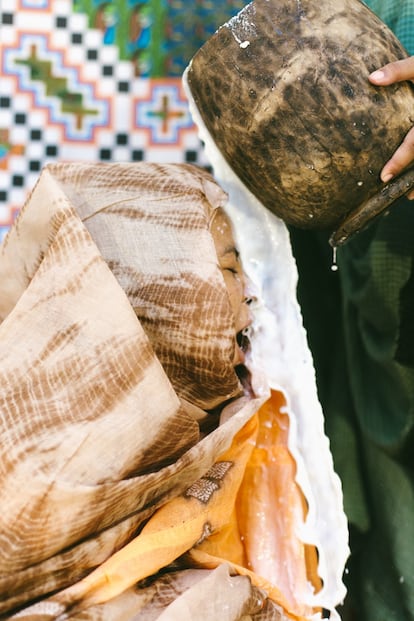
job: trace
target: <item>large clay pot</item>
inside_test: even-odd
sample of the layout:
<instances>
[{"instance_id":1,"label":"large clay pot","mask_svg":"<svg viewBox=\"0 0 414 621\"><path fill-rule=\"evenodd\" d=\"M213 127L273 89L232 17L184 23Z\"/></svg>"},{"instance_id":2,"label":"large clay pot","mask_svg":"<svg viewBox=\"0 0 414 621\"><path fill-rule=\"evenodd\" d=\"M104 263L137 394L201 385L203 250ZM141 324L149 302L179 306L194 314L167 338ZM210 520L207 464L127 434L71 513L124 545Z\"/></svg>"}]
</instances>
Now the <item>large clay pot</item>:
<instances>
[{"instance_id":1,"label":"large clay pot","mask_svg":"<svg viewBox=\"0 0 414 621\"><path fill-rule=\"evenodd\" d=\"M414 171L408 171L387 186L381 183L379 173L414 122L414 91L411 83L406 82L386 87L375 87L368 82L368 74L385 63L406 57L407 53L389 29L359 0L254 0L216 32L194 56L185 74L187 89L216 145L239 178L263 204L286 222L301 227L333 230L332 245L341 244L352 234L364 226L414 185Z\"/></svg>"}]
</instances>

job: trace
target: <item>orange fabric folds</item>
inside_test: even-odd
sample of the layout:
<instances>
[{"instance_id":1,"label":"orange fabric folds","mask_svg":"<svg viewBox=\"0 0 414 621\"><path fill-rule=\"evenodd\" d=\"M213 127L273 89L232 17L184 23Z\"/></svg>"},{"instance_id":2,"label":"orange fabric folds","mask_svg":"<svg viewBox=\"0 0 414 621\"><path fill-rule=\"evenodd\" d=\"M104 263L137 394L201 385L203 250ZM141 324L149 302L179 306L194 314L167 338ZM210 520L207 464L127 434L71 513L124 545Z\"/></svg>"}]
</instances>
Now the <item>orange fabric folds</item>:
<instances>
[{"instance_id":1,"label":"orange fabric folds","mask_svg":"<svg viewBox=\"0 0 414 621\"><path fill-rule=\"evenodd\" d=\"M195 568L212 570L224 564L229 566L228 580L232 575L248 577L249 597L239 602L239 613L254 615L281 615L271 618L304 620L315 611L303 604L304 592L309 589L315 567L308 568L304 544L298 538L295 528L303 519L303 498L294 480L294 463L286 444L288 428L287 416L281 413L279 407L284 404L283 395L273 392L271 398L244 426L235 436L231 445L202 477L196 481L180 496L170 501L156 512L144 527L139 535L80 582L49 599L48 604L56 612L70 611L70 618L85 618L104 610L111 600L122 608L125 595L135 584L167 567L178 559L177 567L184 571ZM143 598L136 600L135 618L144 620L152 605ZM206 591L202 599L221 598L220 593ZM39 608L35 606L25 614L32 614Z\"/></svg>"}]
</instances>

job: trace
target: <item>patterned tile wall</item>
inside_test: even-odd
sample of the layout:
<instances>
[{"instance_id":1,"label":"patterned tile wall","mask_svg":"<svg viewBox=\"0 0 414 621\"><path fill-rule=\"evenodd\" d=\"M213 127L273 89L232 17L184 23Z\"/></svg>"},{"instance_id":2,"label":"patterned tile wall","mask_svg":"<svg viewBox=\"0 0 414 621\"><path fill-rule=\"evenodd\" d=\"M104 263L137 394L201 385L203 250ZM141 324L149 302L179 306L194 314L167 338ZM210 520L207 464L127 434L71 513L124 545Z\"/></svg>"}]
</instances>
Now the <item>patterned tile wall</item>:
<instances>
[{"instance_id":1,"label":"patterned tile wall","mask_svg":"<svg viewBox=\"0 0 414 621\"><path fill-rule=\"evenodd\" d=\"M6 233L46 163L54 160L189 162L207 165L195 126L192 122L181 83L181 76L192 55L216 29L243 6L243 2L221 0L117 0L103 2L99 0L0 0L0 241Z\"/></svg>"}]
</instances>

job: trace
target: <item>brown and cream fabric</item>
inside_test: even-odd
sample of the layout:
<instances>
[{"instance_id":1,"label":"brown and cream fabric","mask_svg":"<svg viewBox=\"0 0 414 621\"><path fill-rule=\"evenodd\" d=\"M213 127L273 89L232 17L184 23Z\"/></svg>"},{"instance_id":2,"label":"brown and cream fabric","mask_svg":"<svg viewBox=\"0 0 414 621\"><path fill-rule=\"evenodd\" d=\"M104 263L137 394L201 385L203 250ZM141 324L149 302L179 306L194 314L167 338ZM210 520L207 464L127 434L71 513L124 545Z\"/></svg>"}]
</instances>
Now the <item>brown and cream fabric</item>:
<instances>
[{"instance_id":1,"label":"brown and cream fabric","mask_svg":"<svg viewBox=\"0 0 414 621\"><path fill-rule=\"evenodd\" d=\"M290 449L289 404L283 392L266 386L258 397L240 381L235 370L236 320L212 231L212 221L228 198L208 173L192 165L66 163L47 166L0 250L0 618L30 621L153 621L242 621L302 621L321 618L322 611L311 595L322 590L316 546L300 534L309 506L296 479L297 464Z\"/></svg>"},{"instance_id":2,"label":"brown and cream fabric","mask_svg":"<svg viewBox=\"0 0 414 621\"><path fill-rule=\"evenodd\" d=\"M253 413L250 404L224 428L201 439L198 421L204 415L199 406L207 409L240 394L241 388L231 362L234 345L234 324L209 229L209 221L215 208L223 203L225 195L204 171L186 166L175 167L65 164L47 167L0 251L0 358L1 362L0 459L0 614L5 614L79 579L124 544L157 507L183 491L211 466L217 456L228 446L235 431Z\"/></svg>"},{"instance_id":3,"label":"brown and cream fabric","mask_svg":"<svg viewBox=\"0 0 414 621\"><path fill-rule=\"evenodd\" d=\"M136 165L132 168L128 165L104 168L99 165L81 168L75 164L52 169L60 185L76 209L105 260L126 294L171 382L180 396L207 410L238 393L240 388L231 363L234 346L234 323L222 275L218 266L209 224L217 207L225 205L227 196L203 169L190 166Z\"/></svg>"}]
</instances>

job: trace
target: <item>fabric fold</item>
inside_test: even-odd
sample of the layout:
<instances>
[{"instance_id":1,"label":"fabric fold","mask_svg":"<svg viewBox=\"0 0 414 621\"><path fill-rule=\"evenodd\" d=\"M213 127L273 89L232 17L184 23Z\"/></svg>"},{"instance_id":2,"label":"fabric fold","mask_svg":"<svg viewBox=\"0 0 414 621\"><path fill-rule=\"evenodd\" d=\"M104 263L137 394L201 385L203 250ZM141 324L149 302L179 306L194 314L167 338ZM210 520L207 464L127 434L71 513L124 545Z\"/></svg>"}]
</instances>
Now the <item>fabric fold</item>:
<instances>
[{"instance_id":1,"label":"fabric fold","mask_svg":"<svg viewBox=\"0 0 414 621\"><path fill-rule=\"evenodd\" d=\"M14 227L3 245L0 260L1 311L3 318L0 328L1 392L0 525L1 558L0 563L1 613L22 604L29 595L34 598L79 579L122 545L159 506L182 491L212 465L216 456L231 442L232 432L219 432L200 441L200 431L191 409L174 389L129 299L104 257L93 237L101 239L96 227L91 234L83 224L80 211L81 187L75 188L72 195L67 191L74 169L79 171L85 189L88 176L100 179L102 188L94 209L95 216L107 183L122 189L126 177L132 184L149 176L144 169L114 167L109 176L106 168L99 177L95 167L57 165L46 168ZM220 276L214 245L205 235L206 280L212 271L221 286L229 357L234 347L233 320ZM207 214L203 225L207 233L211 207L203 193L204 180L197 185L199 211ZM230 357L227 366L234 393L241 393ZM175 247L177 275L181 274L179 242ZM243 414L238 422L234 417L228 427L239 428L247 417ZM160 200L168 203L168 192L175 197L169 185ZM163 172L164 177L175 177L175 167ZM124 217L117 215L110 218L109 228ZM141 250L142 235L134 248L138 255ZM122 247L131 256L128 239ZM182 330L192 333L188 320ZM197 179L197 174L186 172L190 180ZM180 293L171 303L180 304ZM137 204L136 194L131 209Z\"/></svg>"},{"instance_id":2,"label":"fabric fold","mask_svg":"<svg viewBox=\"0 0 414 621\"><path fill-rule=\"evenodd\" d=\"M309 376L295 363L304 352L302 327L281 279L263 307L263 288L257 287L257 297L250 298L228 216L228 197L208 172L191 165L65 163L47 166L0 250L0 550L0 618L30 621L96 620L211 619L223 608L229 621L249 617L254 621L313 621L321 618L323 603L327 602L333 620L342 586L337 578L345 548L340 498ZM324 548L327 530L333 538L332 525L341 538L340 554L329 564ZM274 229L262 249L276 241L285 248L286 238ZM315 521L315 508L329 517ZM321 509L315 490L327 500ZM301 437L313 445L297 442L299 421ZM311 400L296 399L299 393L311 394ZM298 352L291 356L292 343L299 343Z\"/></svg>"}]
</instances>

